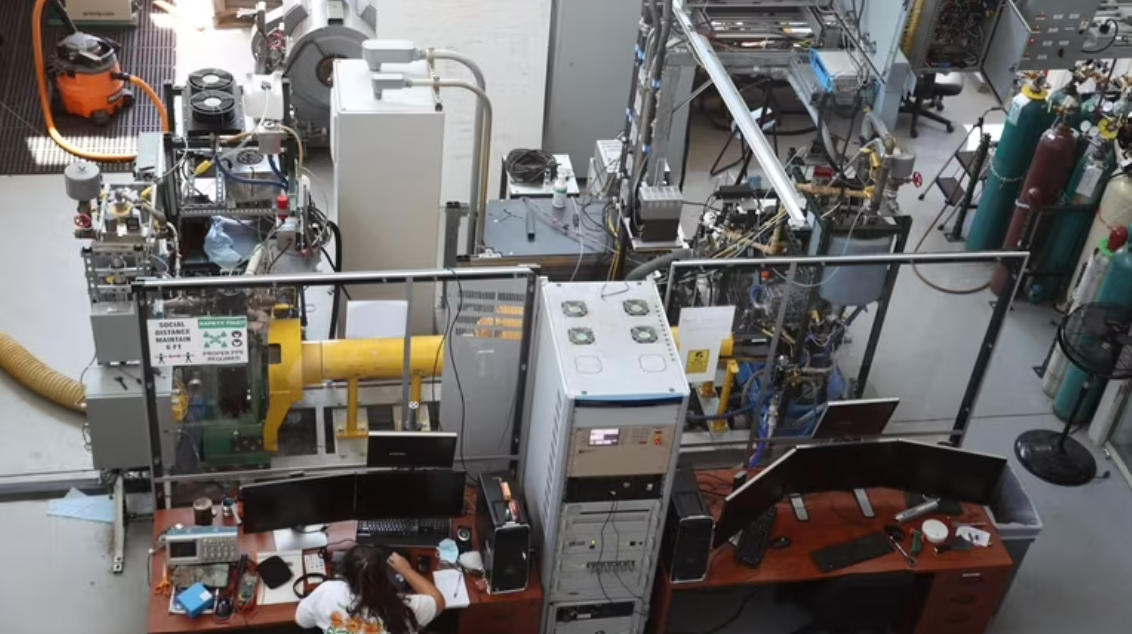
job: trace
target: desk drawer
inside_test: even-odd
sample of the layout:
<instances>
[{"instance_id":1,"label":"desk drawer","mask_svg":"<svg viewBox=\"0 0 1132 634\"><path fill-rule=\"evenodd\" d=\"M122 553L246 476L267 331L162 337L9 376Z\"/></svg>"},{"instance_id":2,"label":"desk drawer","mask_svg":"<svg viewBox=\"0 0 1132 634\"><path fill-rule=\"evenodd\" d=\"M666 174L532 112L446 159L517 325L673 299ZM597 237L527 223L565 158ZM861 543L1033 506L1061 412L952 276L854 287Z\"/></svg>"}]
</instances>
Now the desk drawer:
<instances>
[{"instance_id":1,"label":"desk drawer","mask_svg":"<svg viewBox=\"0 0 1132 634\"><path fill-rule=\"evenodd\" d=\"M990 569L940 573L935 576L916 629L916 634L982 634L986 630L1000 603L1009 573L1009 569Z\"/></svg>"}]
</instances>

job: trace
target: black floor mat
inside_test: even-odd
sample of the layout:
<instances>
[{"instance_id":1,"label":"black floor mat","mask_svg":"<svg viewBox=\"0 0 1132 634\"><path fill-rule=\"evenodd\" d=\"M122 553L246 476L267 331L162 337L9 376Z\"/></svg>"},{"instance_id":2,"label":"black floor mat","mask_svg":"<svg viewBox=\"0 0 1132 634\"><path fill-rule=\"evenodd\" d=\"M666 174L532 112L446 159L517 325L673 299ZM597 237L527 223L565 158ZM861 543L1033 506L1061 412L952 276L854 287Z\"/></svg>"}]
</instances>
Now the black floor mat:
<instances>
[{"instance_id":1,"label":"black floor mat","mask_svg":"<svg viewBox=\"0 0 1132 634\"><path fill-rule=\"evenodd\" d=\"M42 174L61 173L65 166L76 159L56 146L47 135L39 102L32 50L31 19L34 0L0 0L0 130L0 174ZM123 71L138 75L160 93L162 85L175 79L176 35L173 29L157 27L150 19L151 2L142 1L137 28L91 31L117 41L122 45L119 63ZM108 125L100 127L86 120L56 112L56 124L63 136L82 149L105 154L134 153L138 132L160 131L160 121L156 108L135 88L135 104L116 115ZM50 61L56 41L64 34L61 28L44 26L44 55ZM129 163L102 164L106 171L129 171Z\"/></svg>"}]
</instances>

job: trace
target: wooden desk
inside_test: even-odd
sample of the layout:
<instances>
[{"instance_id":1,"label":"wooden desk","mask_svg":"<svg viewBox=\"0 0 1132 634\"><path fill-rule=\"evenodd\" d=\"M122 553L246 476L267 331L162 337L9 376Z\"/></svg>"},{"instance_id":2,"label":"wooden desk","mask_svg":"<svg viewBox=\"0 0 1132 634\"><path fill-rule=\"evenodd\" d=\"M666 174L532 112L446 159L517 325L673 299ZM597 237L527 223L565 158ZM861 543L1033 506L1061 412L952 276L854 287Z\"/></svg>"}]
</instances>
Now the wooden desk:
<instances>
[{"instance_id":1,"label":"wooden desk","mask_svg":"<svg viewBox=\"0 0 1132 634\"><path fill-rule=\"evenodd\" d=\"M658 572L653 591L649 631L657 634L664 631L673 594L677 592L751 585L776 585L823 580L850 575L881 574L912 571L920 578L920 600L902 620L901 631L916 634L981 634L986 631L1005 592L1012 562L982 507L964 504L962 517L933 516L949 525L953 521L988 524L979 527L992 533L991 547L935 554L933 545L926 543L915 568L909 568L898 552L829 573L819 571L809 556L812 551L883 530L886 524L894 524L893 514L906 508L904 493L886 489L871 489L868 494L875 512L875 518L864 518L852 493L834 492L804 496L810 519L806 523L798 521L788 500L781 502L772 536L787 536L793 543L782 550L768 549L759 567L752 569L734 561L734 547L727 544L713 551L706 579L702 582L673 584L663 565ZM698 473L702 490L716 489L727 492L730 486L721 486L719 481L730 482L732 471ZM706 497L717 519L722 505L722 498ZM904 525L906 532L920 525L928 516ZM902 545L910 551L911 538Z\"/></svg>"},{"instance_id":2,"label":"wooden desk","mask_svg":"<svg viewBox=\"0 0 1132 634\"><path fill-rule=\"evenodd\" d=\"M539 631L543 594L537 570L532 566L528 588L524 592L493 596L476 588L474 575L466 575L465 579L471 603L469 607L450 611L458 613L458 634L525 634ZM187 616L168 614L169 596L153 595L151 590L147 631L151 634L172 634L186 632L225 631L293 625L297 603L256 606L246 614L237 614L227 621L220 623L209 615L190 620ZM174 524L192 525L193 521L191 508L157 511L154 522L154 540ZM331 524L329 531L329 551L346 550L353 546L356 530L355 521ZM273 533L244 534L240 532L240 550L253 558L256 553L275 551ZM166 554L163 550L155 554L151 566L151 580L155 584L161 581ZM466 526L473 530L473 544L479 544L473 514L453 519L453 527ZM231 520L224 520L223 525L235 525Z\"/></svg>"}]
</instances>

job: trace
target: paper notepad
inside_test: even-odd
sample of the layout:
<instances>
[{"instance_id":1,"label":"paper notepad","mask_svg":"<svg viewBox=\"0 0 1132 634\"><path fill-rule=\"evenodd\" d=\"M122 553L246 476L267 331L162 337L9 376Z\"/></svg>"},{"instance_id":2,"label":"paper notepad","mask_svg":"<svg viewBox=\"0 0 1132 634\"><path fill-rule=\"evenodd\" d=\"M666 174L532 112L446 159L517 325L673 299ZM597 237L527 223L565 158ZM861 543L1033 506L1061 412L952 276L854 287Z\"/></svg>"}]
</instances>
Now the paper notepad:
<instances>
[{"instance_id":1,"label":"paper notepad","mask_svg":"<svg viewBox=\"0 0 1132 634\"><path fill-rule=\"evenodd\" d=\"M461 571L452 569L433 571L433 581L444 599L447 608L463 608L470 606L470 599L465 581L464 575Z\"/></svg>"},{"instance_id":2,"label":"paper notepad","mask_svg":"<svg viewBox=\"0 0 1132 634\"><path fill-rule=\"evenodd\" d=\"M259 592L257 599L258 605L268 605L292 603L297 603L300 599L295 595L292 581L303 574L303 551L280 551L278 552L259 552L256 557L257 562L263 561L273 556L278 556L288 564L293 574L291 580L274 589L269 589L262 581L258 584Z\"/></svg>"}]
</instances>

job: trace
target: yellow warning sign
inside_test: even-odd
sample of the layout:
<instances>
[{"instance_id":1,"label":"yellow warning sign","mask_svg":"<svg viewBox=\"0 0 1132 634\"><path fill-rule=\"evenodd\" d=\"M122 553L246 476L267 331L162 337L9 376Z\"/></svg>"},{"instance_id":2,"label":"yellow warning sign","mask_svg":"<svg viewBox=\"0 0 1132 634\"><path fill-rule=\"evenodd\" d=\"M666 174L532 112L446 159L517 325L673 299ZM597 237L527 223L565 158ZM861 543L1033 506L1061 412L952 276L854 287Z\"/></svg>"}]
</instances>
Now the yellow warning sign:
<instances>
[{"instance_id":1,"label":"yellow warning sign","mask_svg":"<svg viewBox=\"0 0 1132 634\"><path fill-rule=\"evenodd\" d=\"M710 358L710 350L693 350L689 351L686 367L686 374L699 374L707 372Z\"/></svg>"}]
</instances>

